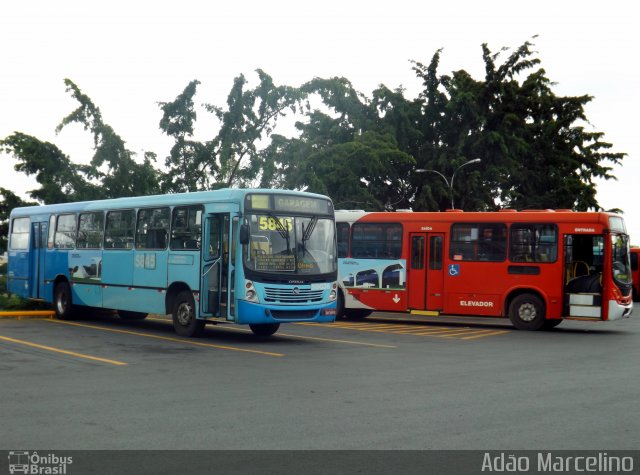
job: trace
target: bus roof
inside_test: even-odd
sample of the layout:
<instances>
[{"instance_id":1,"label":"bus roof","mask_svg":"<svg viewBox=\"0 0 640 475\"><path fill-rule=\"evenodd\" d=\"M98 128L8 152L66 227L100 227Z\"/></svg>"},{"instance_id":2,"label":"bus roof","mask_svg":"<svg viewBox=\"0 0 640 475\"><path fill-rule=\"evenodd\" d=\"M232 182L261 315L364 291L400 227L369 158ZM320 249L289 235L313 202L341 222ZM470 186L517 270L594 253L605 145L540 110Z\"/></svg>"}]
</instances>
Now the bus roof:
<instances>
[{"instance_id":1,"label":"bus roof","mask_svg":"<svg viewBox=\"0 0 640 475\"><path fill-rule=\"evenodd\" d=\"M155 206L185 205L212 202L237 202L241 203L246 194L255 193L281 194L297 196L309 196L330 199L323 195L299 191L270 189L245 189L227 188L216 190L169 194L119 198L45 205L15 208L11 213L11 217L28 216L40 214L86 211L108 209L122 209Z\"/></svg>"},{"instance_id":2,"label":"bus roof","mask_svg":"<svg viewBox=\"0 0 640 475\"><path fill-rule=\"evenodd\" d=\"M569 210L529 210L519 211L508 209L492 212L465 212L461 210L449 210L442 212L367 212L359 210L350 211L338 209L335 213L337 222L346 222L353 223L361 220L368 222L385 222L389 221L411 223L428 221L441 223L468 222L527 222L550 223L562 222L569 223L578 223L583 222L600 223L609 228L609 217L615 217L623 219L621 215L609 212L577 212Z\"/></svg>"}]
</instances>

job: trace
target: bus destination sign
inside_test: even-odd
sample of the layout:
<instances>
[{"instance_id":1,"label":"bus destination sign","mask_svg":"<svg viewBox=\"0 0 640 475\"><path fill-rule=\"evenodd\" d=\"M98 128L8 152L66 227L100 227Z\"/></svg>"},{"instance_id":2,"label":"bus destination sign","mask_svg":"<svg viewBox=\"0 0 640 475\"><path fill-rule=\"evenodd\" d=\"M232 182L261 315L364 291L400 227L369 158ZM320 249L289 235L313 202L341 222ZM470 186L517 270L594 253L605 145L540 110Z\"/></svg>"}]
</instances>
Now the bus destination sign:
<instances>
[{"instance_id":1,"label":"bus destination sign","mask_svg":"<svg viewBox=\"0 0 640 475\"><path fill-rule=\"evenodd\" d=\"M303 212L328 213L328 200L303 197L277 195L274 197L275 201L275 208L279 211Z\"/></svg>"},{"instance_id":2,"label":"bus destination sign","mask_svg":"<svg viewBox=\"0 0 640 475\"><path fill-rule=\"evenodd\" d=\"M271 210L276 212L332 214L331 203L327 199L289 195L251 194L247 196L246 205L248 209Z\"/></svg>"}]
</instances>

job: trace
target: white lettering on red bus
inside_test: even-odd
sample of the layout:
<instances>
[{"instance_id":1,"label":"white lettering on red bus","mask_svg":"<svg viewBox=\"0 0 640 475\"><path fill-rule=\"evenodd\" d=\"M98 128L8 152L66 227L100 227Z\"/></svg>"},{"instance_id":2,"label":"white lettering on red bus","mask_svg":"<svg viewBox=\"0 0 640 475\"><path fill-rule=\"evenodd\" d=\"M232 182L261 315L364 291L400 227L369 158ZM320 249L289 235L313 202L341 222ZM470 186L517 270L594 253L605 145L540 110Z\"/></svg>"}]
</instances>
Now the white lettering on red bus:
<instances>
[{"instance_id":1,"label":"white lettering on red bus","mask_svg":"<svg viewBox=\"0 0 640 475\"><path fill-rule=\"evenodd\" d=\"M460 302L460 306L479 307L493 307L495 303L488 301L481 301L465 300L461 300Z\"/></svg>"},{"instance_id":2,"label":"white lettering on red bus","mask_svg":"<svg viewBox=\"0 0 640 475\"><path fill-rule=\"evenodd\" d=\"M575 228L575 232L591 232L591 233L595 232L595 228Z\"/></svg>"}]
</instances>

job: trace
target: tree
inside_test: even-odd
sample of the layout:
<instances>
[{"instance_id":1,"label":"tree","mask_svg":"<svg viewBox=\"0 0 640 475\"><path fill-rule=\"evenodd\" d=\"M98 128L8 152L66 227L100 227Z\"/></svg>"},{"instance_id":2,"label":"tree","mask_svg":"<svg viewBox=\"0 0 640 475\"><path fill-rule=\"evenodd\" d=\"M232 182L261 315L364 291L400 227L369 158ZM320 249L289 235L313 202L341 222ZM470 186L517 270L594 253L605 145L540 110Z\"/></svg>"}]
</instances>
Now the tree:
<instances>
[{"instance_id":1,"label":"tree","mask_svg":"<svg viewBox=\"0 0 640 475\"><path fill-rule=\"evenodd\" d=\"M93 134L95 152L89 165L74 165L56 146L17 132L0 142L0 146L19 160L16 170L35 176L42 188L30 192L33 198L46 202L199 190L259 185L268 188L293 188L329 194L340 207L386 210L411 207L416 210L440 210L450 207L452 198L458 208L470 210L493 210L503 207L526 208L569 208L579 210L598 208L594 179L613 179L612 166L620 163L626 154L613 152L603 133L590 130L584 107L593 99L587 95L571 97L557 96L529 41L512 50L504 48L494 54L485 43L481 48L486 71L480 81L461 69L448 74L437 74L442 51L437 49L429 63L412 62L412 68L424 88L416 99L406 99L404 90L378 86L369 98L356 90L347 78L314 78L298 88L275 85L271 77L258 68L258 86L250 89L243 74L235 78L224 107L204 103L205 110L214 114L217 122L209 140L199 141L193 138L197 117L194 99L200 82L193 79L173 101L159 103L162 114L160 129L175 141L165 161L166 173L155 169L156 155L147 151L139 164L120 136L104 121L99 109L71 80L65 80L67 90L80 105L57 126L57 133L70 123L78 123ZM289 113L297 119L294 137L274 133L279 121ZM450 178L459 169L453 190L436 174L416 174L417 168L437 171ZM460 169L461 165L474 158L482 158L480 164Z\"/></svg>"},{"instance_id":2,"label":"tree","mask_svg":"<svg viewBox=\"0 0 640 475\"><path fill-rule=\"evenodd\" d=\"M85 167L74 164L53 144L41 141L35 137L18 132L0 141L1 150L14 156L19 161L15 166L16 171L24 173L28 176L35 175L36 181L42 186L38 189L27 192L31 197L45 204L70 202L76 200L82 200L95 199L102 196L102 192L99 186L91 184L86 180Z\"/></svg>"},{"instance_id":3,"label":"tree","mask_svg":"<svg viewBox=\"0 0 640 475\"><path fill-rule=\"evenodd\" d=\"M206 103L204 109L214 114L219 124L219 130L211 140L203 142L193 141L194 125L196 114L193 100L199 81L193 80L173 102L159 104L164 113L159 127L168 135L174 137L175 143L166 162L168 172L163 182L163 190L168 191L189 191L236 186L248 186L261 176L264 164L258 148L260 143L271 136L279 119L289 111L295 112L300 102L300 92L295 88L275 85L271 77L261 70L257 70L259 84L253 89L247 89L247 82L243 74L237 77L228 95L226 108Z\"/></svg>"},{"instance_id":4,"label":"tree","mask_svg":"<svg viewBox=\"0 0 640 475\"><path fill-rule=\"evenodd\" d=\"M467 160L479 157L483 160L480 166L464 169L464 183L454 188L455 199L464 209L477 210L510 207L519 209L536 208L567 208L581 210L598 207L593 178L615 179L606 163L618 164L625 154L608 152L612 145L604 142L602 133L585 131L584 125L587 121L584 108L593 98L586 95L574 97L558 97L551 91L551 82L541 67L520 80L524 73L541 63L531 50L531 43L526 42L509 54L501 65L496 62L508 49L493 54L485 44L482 48L485 65L485 81L475 81L463 70L438 77L436 73L441 51L435 53L429 67L416 62L414 69L425 85L425 90L421 95L424 113L419 127L423 136L423 143L414 151L419 168L434 169L450 177L455 169ZM448 189L436 176L429 186L417 184L415 209L442 209L447 205Z\"/></svg>"},{"instance_id":5,"label":"tree","mask_svg":"<svg viewBox=\"0 0 640 475\"><path fill-rule=\"evenodd\" d=\"M197 115L194 106L193 98L200 82L194 79L174 101L159 103L163 113L159 128L166 134L174 138L175 142L165 162L167 171L162 178L162 192L186 192L207 189L211 186L210 175L206 170L216 170L217 164L211 160L212 152L209 144L193 140L194 125Z\"/></svg>"},{"instance_id":6,"label":"tree","mask_svg":"<svg viewBox=\"0 0 640 475\"><path fill-rule=\"evenodd\" d=\"M230 187L234 185L245 186L260 175L262 164L257 146L259 141L271 135L279 118L284 116L287 110L295 112L300 101L300 92L294 88L286 86L275 86L271 77L258 68L259 84L254 90L244 90L246 80L242 74L237 78L228 96L226 110L212 105L207 105L207 109L216 115L221 124L219 132L212 142L212 147L216 158L218 186Z\"/></svg>"},{"instance_id":7,"label":"tree","mask_svg":"<svg viewBox=\"0 0 640 475\"><path fill-rule=\"evenodd\" d=\"M300 137L288 139L282 136L274 136L271 145L260 155L265 166L261 186L301 189L331 195L337 207L360 208L371 210L394 209L409 198L411 192L407 177L415 162L411 156L399 149L392 128L381 122L376 109L378 103L373 104L354 89L349 81L343 78L315 79L300 87L309 105L309 96L318 96L328 111L308 108L307 123L298 122L296 126L300 132Z\"/></svg>"},{"instance_id":8,"label":"tree","mask_svg":"<svg viewBox=\"0 0 640 475\"><path fill-rule=\"evenodd\" d=\"M95 153L89 166L82 169L90 179L99 180L104 198L147 195L159 192L158 173L152 163L155 158L154 154L146 153L142 164L138 164L134 159L135 153L127 149L123 140L108 124L104 123L100 110L71 80L65 79L67 90L79 103L79 107L65 117L57 127L55 132L59 132L66 126L73 123L78 123L93 134Z\"/></svg>"}]
</instances>

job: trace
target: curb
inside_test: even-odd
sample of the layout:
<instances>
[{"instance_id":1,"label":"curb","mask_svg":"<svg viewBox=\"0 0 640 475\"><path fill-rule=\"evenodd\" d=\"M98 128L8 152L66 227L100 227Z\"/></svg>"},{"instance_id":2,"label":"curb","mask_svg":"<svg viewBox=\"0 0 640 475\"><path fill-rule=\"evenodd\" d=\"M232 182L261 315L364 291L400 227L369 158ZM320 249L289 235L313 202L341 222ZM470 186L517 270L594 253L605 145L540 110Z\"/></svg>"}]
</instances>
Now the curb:
<instances>
[{"instance_id":1,"label":"curb","mask_svg":"<svg viewBox=\"0 0 640 475\"><path fill-rule=\"evenodd\" d=\"M5 318L18 317L19 320L22 317L48 317L52 318L56 312L52 311L0 311L0 318Z\"/></svg>"}]
</instances>

